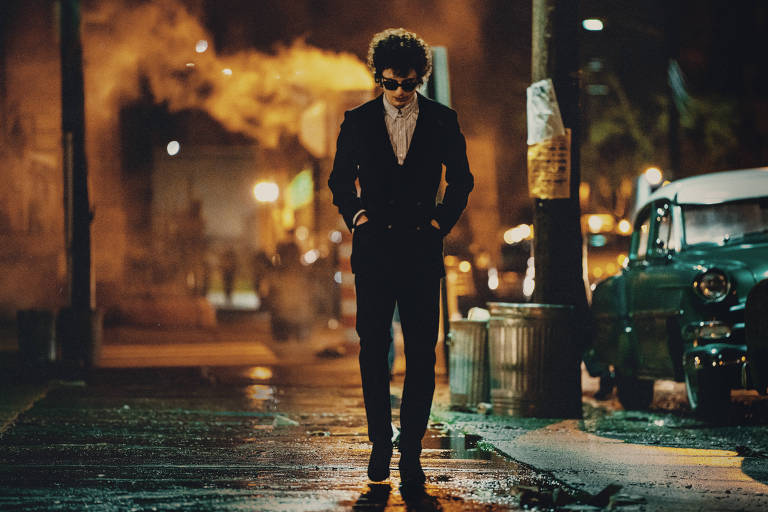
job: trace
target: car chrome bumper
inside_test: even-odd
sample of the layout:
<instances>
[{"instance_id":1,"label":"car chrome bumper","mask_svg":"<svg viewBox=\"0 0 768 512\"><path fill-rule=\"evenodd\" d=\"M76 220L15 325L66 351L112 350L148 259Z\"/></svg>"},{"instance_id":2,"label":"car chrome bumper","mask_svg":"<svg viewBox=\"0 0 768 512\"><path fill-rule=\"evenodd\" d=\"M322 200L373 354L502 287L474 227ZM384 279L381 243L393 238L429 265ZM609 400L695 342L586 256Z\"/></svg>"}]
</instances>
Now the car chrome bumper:
<instances>
[{"instance_id":1,"label":"car chrome bumper","mask_svg":"<svg viewBox=\"0 0 768 512\"><path fill-rule=\"evenodd\" d=\"M705 322L695 322L685 325L682 330L682 336L685 341L693 344L694 347L704 346L716 342L726 342L732 338L733 330L731 326L719 321L707 321Z\"/></svg>"},{"instance_id":2,"label":"car chrome bumper","mask_svg":"<svg viewBox=\"0 0 768 512\"><path fill-rule=\"evenodd\" d=\"M704 346L699 346L688 349L684 355L684 364L688 369L701 370L707 368L742 366L747 360L745 345L736 345L725 343L711 343Z\"/></svg>"}]
</instances>

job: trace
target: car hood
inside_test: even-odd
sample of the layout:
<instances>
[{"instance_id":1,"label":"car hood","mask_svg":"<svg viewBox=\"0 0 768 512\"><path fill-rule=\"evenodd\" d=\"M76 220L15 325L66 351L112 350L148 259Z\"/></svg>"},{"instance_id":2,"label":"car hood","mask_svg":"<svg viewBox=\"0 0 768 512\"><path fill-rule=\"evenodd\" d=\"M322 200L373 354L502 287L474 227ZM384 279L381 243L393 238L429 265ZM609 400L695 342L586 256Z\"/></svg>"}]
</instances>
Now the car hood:
<instances>
[{"instance_id":1,"label":"car hood","mask_svg":"<svg viewBox=\"0 0 768 512\"><path fill-rule=\"evenodd\" d=\"M681 253L682 258L694 265L700 265L706 268L716 267L726 271L740 272L748 272L756 282L768 278L768 241L760 243L739 243L717 246L709 246L701 248L691 248Z\"/></svg>"}]
</instances>

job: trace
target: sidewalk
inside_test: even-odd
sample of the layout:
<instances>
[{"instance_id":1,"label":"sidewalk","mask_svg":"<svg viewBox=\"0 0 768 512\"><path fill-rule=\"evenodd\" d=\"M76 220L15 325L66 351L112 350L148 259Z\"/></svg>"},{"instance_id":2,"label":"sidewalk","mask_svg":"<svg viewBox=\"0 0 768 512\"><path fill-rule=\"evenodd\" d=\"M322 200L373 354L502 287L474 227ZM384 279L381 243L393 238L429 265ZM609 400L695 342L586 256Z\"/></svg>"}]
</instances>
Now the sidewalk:
<instances>
[{"instance_id":1,"label":"sidewalk","mask_svg":"<svg viewBox=\"0 0 768 512\"><path fill-rule=\"evenodd\" d=\"M310 362L320 353L329 358L339 357L356 348L345 342L340 331L317 325L311 338L303 342L289 341L279 344L271 342L268 323L264 315L258 314L215 328L157 328L126 326L104 328L101 355L97 368L133 368L198 366L203 367L252 365L279 365L281 361ZM11 426L18 416L30 408L53 388L74 383L60 379L53 367L47 371L24 370L19 359L19 350L14 329L3 329L0 333L0 435Z\"/></svg>"},{"instance_id":2,"label":"sidewalk","mask_svg":"<svg viewBox=\"0 0 768 512\"><path fill-rule=\"evenodd\" d=\"M762 455L743 454L731 449L673 447L634 443L621 439L621 435L606 437L590 434L590 423L601 404L592 398L599 383L584 372L582 377L583 405L586 418L582 420L544 419L486 415L451 410L448 385L438 387L432 411L432 420L442 422L459 431L479 436L490 446L512 459L547 473L567 486L594 495L612 489L610 503L614 506L642 506L642 510L698 511L703 510L727 511L768 510L768 465Z\"/></svg>"}]
</instances>

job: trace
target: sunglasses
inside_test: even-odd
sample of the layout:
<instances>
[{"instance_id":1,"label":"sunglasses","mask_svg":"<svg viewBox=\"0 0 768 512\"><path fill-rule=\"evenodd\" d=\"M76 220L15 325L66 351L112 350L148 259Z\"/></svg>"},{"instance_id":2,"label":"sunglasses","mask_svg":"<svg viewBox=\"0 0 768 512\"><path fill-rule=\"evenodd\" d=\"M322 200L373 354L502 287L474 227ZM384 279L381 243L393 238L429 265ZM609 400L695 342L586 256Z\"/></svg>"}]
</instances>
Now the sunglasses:
<instances>
[{"instance_id":1,"label":"sunglasses","mask_svg":"<svg viewBox=\"0 0 768 512\"><path fill-rule=\"evenodd\" d=\"M382 77L380 80L382 87L390 91L394 91L401 87L406 92L410 92L420 85L420 81L418 79L412 78L407 79L400 82L394 79L386 78Z\"/></svg>"}]
</instances>

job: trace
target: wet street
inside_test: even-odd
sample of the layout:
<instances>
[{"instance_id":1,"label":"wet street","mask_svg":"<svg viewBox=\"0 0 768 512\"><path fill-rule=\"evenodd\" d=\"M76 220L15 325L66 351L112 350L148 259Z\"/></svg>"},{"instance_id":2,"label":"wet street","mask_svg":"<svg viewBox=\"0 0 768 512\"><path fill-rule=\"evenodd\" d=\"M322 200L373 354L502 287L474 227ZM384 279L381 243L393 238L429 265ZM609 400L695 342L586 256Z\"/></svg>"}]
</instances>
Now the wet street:
<instances>
[{"instance_id":1,"label":"wet street","mask_svg":"<svg viewBox=\"0 0 768 512\"><path fill-rule=\"evenodd\" d=\"M60 383L1 436L0 446L0 510L312 510L517 510L519 486L547 487L548 479L491 451L478 450L477 440L433 424L426 440L423 460L428 479L425 493L400 492L395 453L391 480L380 484L368 483L365 474L369 450L355 354L314 356L295 343L272 348L284 359L296 364L257 366L99 369L85 382ZM396 377L392 393L399 396L399 383Z\"/></svg>"},{"instance_id":2,"label":"wet street","mask_svg":"<svg viewBox=\"0 0 768 512\"><path fill-rule=\"evenodd\" d=\"M651 411L623 411L615 396L605 401L594 401L595 381L584 378L584 420L557 420L501 417L449 410L447 378L439 362L436 400L422 458L428 481L423 493L400 490L396 451L389 480L379 484L368 482L365 474L369 451L355 346L338 342L337 334L309 342L272 343L263 325L231 326L215 332L196 332L172 343L171 334L113 333L99 367L85 380L54 381L47 394L0 432L0 510L246 510L275 511L394 510L508 510L537 509L604 510L764 510L768 503L768 400L748 393L734 393L734 404L717 425L700 422L688 411L682 384L659 382ZM403 361L398 357L391 391L395 425L401 391Z\"/></svg>"}]
</instances>

